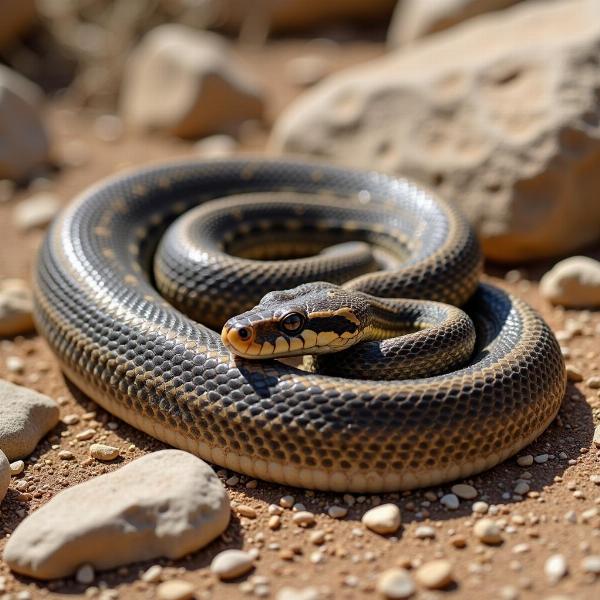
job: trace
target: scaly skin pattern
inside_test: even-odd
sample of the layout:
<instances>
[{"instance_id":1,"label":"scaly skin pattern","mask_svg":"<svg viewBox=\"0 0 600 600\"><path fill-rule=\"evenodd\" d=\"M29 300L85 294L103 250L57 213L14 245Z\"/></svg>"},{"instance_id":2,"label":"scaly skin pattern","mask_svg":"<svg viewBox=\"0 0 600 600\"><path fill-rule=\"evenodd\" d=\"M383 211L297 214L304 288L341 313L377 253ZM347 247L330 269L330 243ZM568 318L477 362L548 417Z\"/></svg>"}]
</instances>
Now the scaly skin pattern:
<instances>
[{"instance_id":1,"label":"scaly skin pattern","mask_svg":"<svg viewBox=\"0 0 600 600\"><path fill-rule=\"evenodd\" d=\"M163 165L112 178L81 194L52 225L39 255L34 285L36 322L68 377L104 408L146 433L222 466L256 477L294 486L337 491L378 492L427 486L475 474L500 462L536 438L556 416L565 390L565 367L555 338L540 316L525 303L489 285L477 285L480 260L471 230L454 210L411 183L379 174L294 162L250 159ZM476 324L479 341L468 365L450 373L425 378L394 381L358 381L307 373L274 361L250 361L233 357L226 349L219 334L195 322L169 305L153 288L150 262L159 236L175 217L209 199L248 192L279 191L313 194L329 193L365 204L365 210L380 206L399 211L398 236L409 251L404 269L396 273L363 275L353 281L357 289L379 296L425 298L459 304L471 297L465 308ZM218 268L208 286L226 297L243 294L244 285L252 286L251 277L242 285L220 280Z\"/></svg>"}]
</instances>

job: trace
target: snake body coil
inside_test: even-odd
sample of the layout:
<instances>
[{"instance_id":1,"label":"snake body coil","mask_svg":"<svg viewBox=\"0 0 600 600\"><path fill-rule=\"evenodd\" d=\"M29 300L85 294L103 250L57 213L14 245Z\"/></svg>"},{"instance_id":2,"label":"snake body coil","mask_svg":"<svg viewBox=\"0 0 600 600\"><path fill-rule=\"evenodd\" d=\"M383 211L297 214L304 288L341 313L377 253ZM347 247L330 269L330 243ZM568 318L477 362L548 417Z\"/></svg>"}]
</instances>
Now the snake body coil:
<instances>
[{"instance_id":1,"label":"snake body coil","mask_svg":"<svg viewBox=\"0 0 600 600\"><path fill-rule=\"evenodd\" d=\"M53 223L40 254L35 279L36 321L69 378L107 410L150 435L223 466L252 476L285 484L335 491L377 492L426 486L470 475L493 466L535 439L556 416L565 390L565 370L559 347L547 325L529 306L497 288L477 284L480 260L474 239L465 221L448 206L408 182L381 175L301 163L253 160L171 164L113 178L84 193ZM347 208L310 207L322 231L335 221L341 229L362 230L404 258L404 266L395 273L363 274L345 285L382 297L426 298L460 305L470 297L466 309L476 324L478 340L473 356L464 368L431 377L393 381L360 381L307 373L276 361L258 362L232 357L218 334L190 319L164 301L155 289L150 261L162 232L178 215L208 200L247 193L273 192L314 195L329 194L346 200ZM256 275L257 261L246 259L236 262L224 250L205 268L205 288L217 290L217 297L193 316L215 323L252 306L265 290L291 288L285 266L274 260L281 280ZM168 256L156 273L156 282L174 286L175 293L198 276L172 265ZM233 214L218 222L224 231L242 227ZM298 210L288 221L291 229L297 227ZM355 211L361 227L343 211ZM270 213L264 213L257 223L269 221ZM236 269L243 277L236 284Z\"/></svg>"}]
</instances>

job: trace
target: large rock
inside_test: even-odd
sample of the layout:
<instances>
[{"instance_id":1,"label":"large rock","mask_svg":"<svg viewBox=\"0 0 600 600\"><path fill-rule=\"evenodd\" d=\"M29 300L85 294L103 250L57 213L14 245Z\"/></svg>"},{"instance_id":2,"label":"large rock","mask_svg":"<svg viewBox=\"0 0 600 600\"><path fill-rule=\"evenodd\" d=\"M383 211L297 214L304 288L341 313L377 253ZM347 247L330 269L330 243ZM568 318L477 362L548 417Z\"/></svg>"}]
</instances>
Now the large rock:
<instances>
[{"instance_id":1,"label":"large rock","mask_svg":"<svg viewBox=\"0 0 600 600\"><path fill-rule=\"evenodd\" d=\"M542 296L554 303L568 307L589 308L600 308L600 262L584 256L574 256L559 262L543 276L540 282L540 292Z\"/></svg>"},{"instance_id":2,"label":"large rock","mask_svg":"<svg viewBox=\"0 0 600 600\"><path fill-rule=\"evenodd\" d=\"M232 130L245 120L262 118L263 102L260 86L234 62L226 42L218 35L207 32L198 32L180 25L164 25L152 30L132 53L126 66L122 89L121 112L126 122L133 127L161 130L183 137L196 137Z\"/></svg>"},{"instance_id":3,"label":"large rock","mask_svg":"<svg viewBox=\"0 0 600 600\"><path fill-rule=\"evenodd\" d=\"M0 448L6 455L10 461L25 457L32 453L41 438L58 423L59 415L58 405L50 398L33 390L0 379Z\"/></svg>"},{"instance_id":4,"label":"large rock","mask_svg":"<svg viewBox=\"0 0 600 600\"><path fill-rule=\"evenodd\" d=\"M11 477L10 468L10 464L5 454L0 450L0 503L5 496L9 486Z\"/></svg>"},{"instance_id":5,"label":"large rock","mask_svg":"<svg viewBox=\"0 0 600 600\"><path fill-rule=\"evenodd\" d=\"M5 67L0 67L0 179L10 179L17 180L26 178L37 168L48 162L49 156L49 140L41 118L38 104L41 93L35 85Z\"/></svg>"},{"instance_id":6,"label":"large rock","mask_svg":"<svg viewBox=\"0 0 600 600\"><path fill-rule=\"evenodd\" d=\"M423 0L402 0L397 3L388 31L388 43L391 47L404 45L426 35L449 28L463 21L488 12L505 8L518 2L520 0L435 0L435 2L423 2Z\"/></svg>"},{"instance_id":7,"label":"large rock","mask_svg":"<svg viewBox=\"0 0 600 600\"><path fill-rule=\"evenodd\" d=\"M460 205L479 231L487 257L509 262L567 253L600 237L600 102L600 3L595 0L571 0L551 3L525 3L505 11L480 17L426 39L406 49L334 76L299 98L277 122L270 143L272 150L316 155L354 166L372 168L414 178Z\"/></svg>"},{"instance_id":8,"label":"large rock","mask_svg":"<svg viewBox=\"0 0 600 600\"><path fill-rule=\"evenodd\" d=\"M84 563L97 569L108 569L134 562L164 557L177 559L208 544L225 530L229 523L230 509L227 493L211 467L197 457L179 450L163 450L140 458L117 470L64 490L22 522L13 533L5 549L3 558L13 571L40 579L52 579L72 575Z\"/></svg>"}]
</instances>

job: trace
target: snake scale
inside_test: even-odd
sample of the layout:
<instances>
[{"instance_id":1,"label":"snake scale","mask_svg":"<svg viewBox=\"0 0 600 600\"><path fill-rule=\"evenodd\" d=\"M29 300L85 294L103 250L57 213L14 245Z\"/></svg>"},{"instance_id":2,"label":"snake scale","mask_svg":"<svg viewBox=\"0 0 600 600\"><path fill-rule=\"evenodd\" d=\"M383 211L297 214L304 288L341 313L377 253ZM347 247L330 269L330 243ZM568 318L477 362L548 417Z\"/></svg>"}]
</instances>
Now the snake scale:
<instances>
[{"instance_id":1,"label":"snake scale","mask_svg":"<svg viewBox=\"0 0 600 600\"><path fill-rule=\"evenodd\" d=\"M68 377L105 409L154 437L217 464L264 480L321 490L379 492L432 485L477 473L502 461L535 439L555 417L563 397L566 382L564 364L557 341L541 317L524 302L490 285L479 284L480 258L474 236L463 218L449 205L409 182L389 176L301 162L252 158L205 162L180 162L147 168L111 178L82 193L53 223L39 254L34 287L36 322ZM258 361L235 357L224 344L220 334L196 321L216 327L228 318L253 306L264 292L294 287L293 262L256 260L257 247L241 242L262 228L267 243L285 248L287 235L304 227L300 221L324 234L334 231L344 240L354 232L403 259L399 268L376 273L347 272L345 287L385 298L421 298L463 306L475 323L478 341L467 364L436 375L393 380L358 380L307 372L276 360ZM218 239L201 276L169 262L178 252L164 236L165 256L153 272L151 261L165 229L181 214L185 225L186 211L220 198L212 232L231 233L219 247ZM270 193L306 196L306 207L286 208L286 219L271 228L276 208L259 209L250 225L228 203L227 197ZM174 307L157 292L156 285L170 289ZM265 277L260 264L270 262L275 271ZM191 301L179 292L190 284ZM216 291L207 303L202 290ZM229 256L235 247L245 259ZM334 198L331 203L319 201L324 195Z\"/></svg>"}]
</instances>

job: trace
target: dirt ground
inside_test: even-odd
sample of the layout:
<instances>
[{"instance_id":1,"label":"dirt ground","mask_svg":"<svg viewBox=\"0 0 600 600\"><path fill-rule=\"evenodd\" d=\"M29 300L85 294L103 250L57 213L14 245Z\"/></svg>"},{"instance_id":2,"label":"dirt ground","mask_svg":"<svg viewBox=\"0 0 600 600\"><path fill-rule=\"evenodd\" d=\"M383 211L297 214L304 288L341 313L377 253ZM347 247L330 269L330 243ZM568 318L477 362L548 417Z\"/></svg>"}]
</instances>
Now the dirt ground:
<instances>
[{"instance_id":1,"label":"dirt ground","mask_svg":"<svg viewBox=\"0 0 600 600\"><path fill-rule=\"evenodd\" d=\"M600 488L589 477L600 472L600 450L592 445L594 424L600 417L600 394L584 383L592 375L600 375L600 313L558 310L542 300L537 292L537 280L549 264L521 267L519 274L497 266L488 266L486 278L532 303L561 335L568 359L583 374L583 383L570 383L560 414L546 432L521 454L549 455L548 462L520 468L514 458L468 481L480 492L478 498L498 507L495 518L504 522L503 544L493 547L478 543L472 533L471 503L463 500L458 510L449 511L430 496L449 491L450 486L377 497L357 497L346 518L337 521L327 516L326 507L346 501L336 494L316 493L258 482L255 489L243 475L229 490L231 499L254 507L259 515L255 520L235 517L223 537L182 561L151 561L99 574L90 590L71 579L47 583L14 576L0 560L0 581L5 578L5 593L15 593L14 598L50 598L98 597L105 588L104 597L154 598L156 585L139 580L139 574L153 564L164 565L164 578L180 577L194 583L198 598L235 599L268 592L272 599L283 586L320 588L327 598L357 599L375 595L375 578L386 568L445 557L453 563L455 583L446 591L418 591L416 598L566 598L577 600L600 598L600 580L584 572L580 563L587 555L600 555L600 516L584 522L581 513L600 504ZM61 416L76 414L81 418L73 425L59 424L26 461L25 473L14 479L0 510L0 551L20 521L64 488L120 467L127 461L165 446L109 415L67 384L43 339L34 335L0 341L0 376L50 395L61 404ZM143 137L127 135L115 142L102 142L93 131L94 115L74 108L66 101L55 101L48 109L48 121L59 153L72 139L84 142L85 164L56 171L45 185L66 203L87 186L127 166L194 154L193 144L156 136ZM286 61L306 49L306 41L272 43L263 49L240 52L241 59L262 75L270 97L269 120L273 119L297 92L282 75ZM21 233L11 224L14 204L31 193L24 189L12 202L0 205L0 276L29 277L42 232ZM207 569L216 552L231 547L260 550L254 573L231 583L217 582ZM367 507L382 501L400 504L403 526L396 536L384 537L366 530L359 522ZM315 528L305 530L292 523L290 510L285 512L281 529L269 530L267 506L290 494L318 516ZM381 42L357 42L327 49L337 67L373 57L384 51ZM107 465L88 460L89 441L77 442L74 435L92 426L97 428L95 439L121 448L122 458ZM544 562L555 552L566 556L570 573L554 586L549 584L544 573ZM261 151L268 132L268 125L246 131L242 140L243 150ZM512 497L515 483L527 470L531 475L529 492L524 498ZM23 357L26 366L22 374L9 373L4 362L9 355ZM436 530L436 539L416 539L414 530L425 523ZM326 542L319 546L310 543L310 533L317 528L326 531ZM466 548L457 550L448 540L455 534L465 535ZM59 460L58 453L66 448L75 454L75 460ZM234 473L218 471L224 481Z\"/></svg>"}]
</instances>

